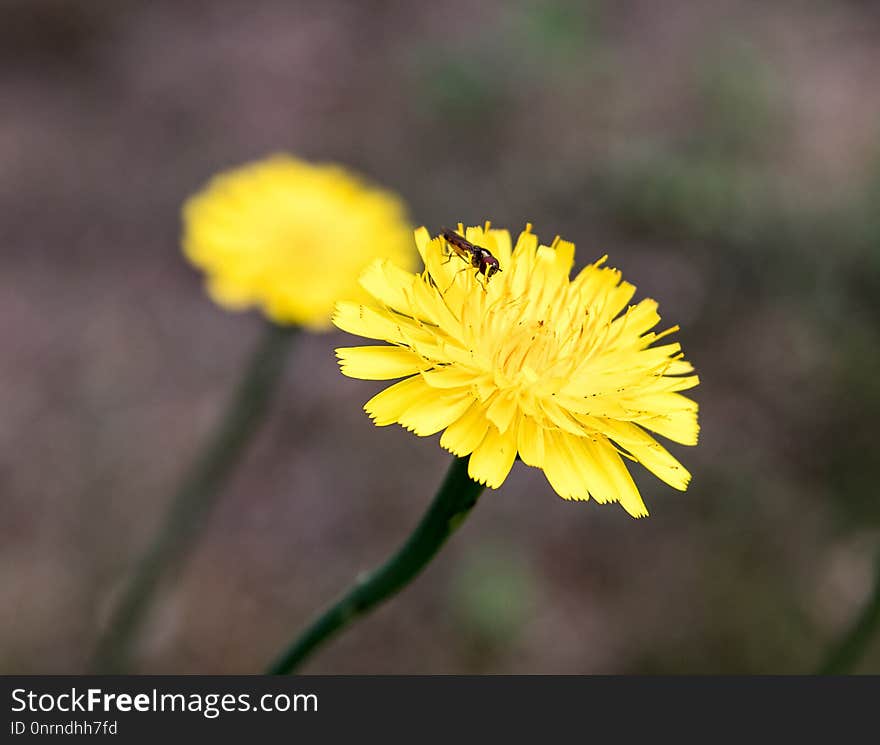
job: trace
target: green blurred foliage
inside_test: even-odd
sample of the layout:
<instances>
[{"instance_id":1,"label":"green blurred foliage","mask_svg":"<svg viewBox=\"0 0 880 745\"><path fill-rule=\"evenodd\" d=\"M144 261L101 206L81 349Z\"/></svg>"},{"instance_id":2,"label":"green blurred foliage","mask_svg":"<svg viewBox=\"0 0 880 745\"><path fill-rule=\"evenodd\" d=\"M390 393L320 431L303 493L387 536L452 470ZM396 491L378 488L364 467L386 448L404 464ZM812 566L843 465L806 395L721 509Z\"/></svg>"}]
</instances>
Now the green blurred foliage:
<instances>
[{"instance_id":1,"label":"green blurred foliage","mask_svg":"<svg viewBox=\"0 0 880 745\"><path fill-rule=\"evenodd\" d=\"M694 144L701 153L718 157L745 159L761 156L769 156L790 130L783 91L774 74L772 67L762 58L760 50L739 38L717 42L710 51L704 53L704 61L698 65L695 84L700 126L694 134Z\"/></svg>"},{"instance_id":2,"label":"green blurred foliage","mask_svg":"<svg viewBox=\"0 0 880 745\"><path fill-rule=\"evenodd\" d=\"M450 586L449 601L452 615L458 632L467 639L471 655L488 658L509 652L510 648L515 646L529 619L536 609L535 575L521 553L506 545L490 542L470 548L458 564Z\"/></svg>"},{"instance_id":3,"label":"green blurred foliage","mask_svg":"<svg viewBox=\"0 0 880 745\"><path fill-rule=\"evenodd\" d=\"M548 65L560 65L576 63L580 57L591 52L602 43L604 37L602 29L604 4L599 0L551 0L541 3L523 3L518 20L522 27L521 33L525 38L526 44L542 57Z\"/></svg>"},{"instance_id":4,"label":"green blurred foliage","mask_svg":"<svg viewBox=\"0 0 880 745\"><path fill-rule=\"evenodd\" d=\"M545 3L525 3L514 5L503 23L477 34L461 33L442 34L442 41L426 53L422 48L413 56L414 88L418 96L418 106L423 115L457 128L466 127L493 128L497 123L497 119L527 92L523 88L544 86L547 79L560 80L570 76L582 77L586 64L601 45L602 4L597 0L578 2L567 0L552 0Z\"/></svg>"}]
</instances>

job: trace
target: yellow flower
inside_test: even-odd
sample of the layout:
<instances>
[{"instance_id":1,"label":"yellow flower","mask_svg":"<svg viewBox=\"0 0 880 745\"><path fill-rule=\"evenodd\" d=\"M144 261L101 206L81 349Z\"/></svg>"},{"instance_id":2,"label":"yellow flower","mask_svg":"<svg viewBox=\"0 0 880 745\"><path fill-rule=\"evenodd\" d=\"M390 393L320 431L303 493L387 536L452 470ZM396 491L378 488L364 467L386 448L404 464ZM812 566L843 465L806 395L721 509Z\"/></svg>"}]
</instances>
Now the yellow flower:
<instances>
[{"instance_id":1,"label":"yellow flower","mask_svg":"<svg viewBox=\"0 0 880 745\"><path fill-rule=\"evenodd\" d=\"M691 365L682 358L679 343L653 344L678 328L650 332L660 321L655 300L646 299L624 310L636 290L614 269L603 267L604 257L570 279L575 244L556 238L551 246L540 245L529 224L512 250L509 232L487 226L467 228L466 240L489 250L500 262L501 271L487 279L449 250L445 241L420 227L414 235L426 269L416 276L386 260L374 261L360 280L375 303L339 302L333 321L339 328L360 336L388 341L392 346L347 347L336 350L343 374L372 381L405 377L376 395L363 407L379 427L397 422L421 437L444 431L439 444L459 457L469 455L469 477L494 489L502 485L518 454L524 463L542 469L554 490L565 499L618 502L635 518L648 512L621 456L638 462L676 489L685 490L691 475L646 429L682 444L695 445L698 437L697 404L679 393L699 383Z\"/></svg>"},{"instance_id":2,"label":"yellow flower","mask_svg":"<svg viewBox=\"0 0 880 745\"><path fill-rule=\"evenodd\" d=\"M191 197L183 206L183 250L191 262L205 271L208 292L217 303L231 310L259 306L268 317L281 324L300 324L315 330L328 330L335 301L355 293L364 298L356 279L371 260L382 256L408 267L414 265L411 232L402 201L392 193L372 187L338 165L312 164L284 155L277 155L215 176L204 190Z\"/></svg>"}]
</instances>

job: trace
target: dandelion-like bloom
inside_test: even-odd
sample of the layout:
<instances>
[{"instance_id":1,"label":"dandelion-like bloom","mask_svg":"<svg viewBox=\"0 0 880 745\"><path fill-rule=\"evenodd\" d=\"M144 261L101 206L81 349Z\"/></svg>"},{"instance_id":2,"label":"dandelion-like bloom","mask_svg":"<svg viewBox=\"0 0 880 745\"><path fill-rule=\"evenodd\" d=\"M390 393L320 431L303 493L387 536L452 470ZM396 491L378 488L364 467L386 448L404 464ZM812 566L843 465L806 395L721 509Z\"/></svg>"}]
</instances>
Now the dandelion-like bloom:
<instances>
[{"instance_id":1,"label":"dandelion-like bloom","mask_svg":"<svg viewBox=\"0 0 880 745\"><path fill-rule=\"evenodd\" d=\"M617 270L602 266L607 256L586 267L570 280L575 244L556 238L550 246L540 245L529 224L512 249L509 232L487 226L467 228L467 240L492 252L502 269L488 280L449 251L445 241L420 227L414 234L426 271L415 275L384 259L373 262L361 277L361 283L374 299L373 303L339 302L333 321L340 328L356 335L387 341L392 345L338 348L341 371L351 377L374 380L404 378L373 397L364 408L378 426L398 423L422 437L443 431L440 445L458 456L469 456L469 477L494 489L504 482L518 453L524 463L542 469L554 490L564 499L618 502L635 518L648 513L622 457L638 462L674 488L684 491L691 475L648 431L682 444L695 445L698 437L697 404L680 393L699 384L691 365L683 359L679 343L654 344L679 328L653 332L660 319L655 301L646 299L628 307L636 289Z\"/></svg>"},{"instance_id":2,"label":"dandelion-like bloom","mask_svg":"<svg viewBox=\"0 0 880 745\"><path fill-rule=\"evenodd\" d=\"M206 187L183 205L183 250L191 262L205 271L208 293L219 305L232 310L259 307L276 323L302 325L314 330L327 330L336 300L354 295L366 298L356 280L369 261L381 256L404 266L413 266L412 233L402 201L394 194L371 186L340 166L309 163L284 155L277 155L215 176Z\"/></svg>"}]
</instances>

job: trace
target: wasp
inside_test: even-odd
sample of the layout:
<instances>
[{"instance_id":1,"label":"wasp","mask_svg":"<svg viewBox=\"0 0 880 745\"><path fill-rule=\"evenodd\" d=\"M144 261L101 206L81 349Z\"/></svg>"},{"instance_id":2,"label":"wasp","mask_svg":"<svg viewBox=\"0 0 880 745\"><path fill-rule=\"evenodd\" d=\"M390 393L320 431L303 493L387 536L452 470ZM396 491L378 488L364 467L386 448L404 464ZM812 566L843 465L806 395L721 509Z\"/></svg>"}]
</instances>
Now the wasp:
<instances>
[{"instance_id":1,"label":"wasp","mask_svg":"<svg viewBox=\"0 0 880 745\"><path fill-rule=\"evenodd\" d=\"M455 231L444 228L441 234L446 241L452 252L471 266L476 269L478 274L482 274L487 282L493 274L501 271L500 264L488 249L472 244Z\"/></svg>"}]
</instances>

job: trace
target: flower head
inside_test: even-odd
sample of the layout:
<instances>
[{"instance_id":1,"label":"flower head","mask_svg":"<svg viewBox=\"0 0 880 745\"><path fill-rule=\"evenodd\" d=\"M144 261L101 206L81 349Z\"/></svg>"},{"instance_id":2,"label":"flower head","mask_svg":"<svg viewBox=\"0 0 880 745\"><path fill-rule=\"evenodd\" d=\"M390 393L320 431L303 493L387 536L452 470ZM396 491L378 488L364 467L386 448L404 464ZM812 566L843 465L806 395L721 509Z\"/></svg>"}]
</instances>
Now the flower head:
<instances>
[{"instance_id":1,"label":"flower head","mask_svg":"<svg viewBox=\"0 0 880 745\"><path fill-rule=\"evenodd\" d=\"M378 426L398 423L422 437L444 431L439 444L458 456L469 456L469 477L496 489L505 480L517 455L528 465L542 469L554 490L565 499L619 502L633 517L648 513L622 457L639 462L671 486L684 491L691 475L648 431L682 444L695 445L698 437L697 404L680 393L699 384L691 365L683 359L679 343L654 344L678 328L651 332L658 323L657 303L649 298L628 306L636 287L621 280L620 271L603 266L605 257L587 266L570 280L575 244L556 238L550 246L540 245L529 224L512 249L509 232L487 226L457 229L469 242L493 254L502 270L487 279L454 252L442 236L432 238L424 227L414 234L426 270L414 275L385 260L374 261L362 276L361 284L374 297L373 303L339 302L333 321L338 327L356 335L387 341L391 345L338 348L341 371L351 377L375 380L403 378L366 402L365 409Z\"/></svg>"},{"instance_id":2,"label":"flower head","mask_svg":"<svg viewBox=\"0 0 880 745\"><path fill-rule=\"evenodd\" d=\"M364 298L356 279L366 265L377 256L387 258L407 267L415 260L410 229L402 202L395 194L370 186L340 166L311 164L282 154L216 175L206 187L186 202L183 209L183 250L191 262L206 271L208 292L217 303L232 310L258 306L274 322L300 324L319 331L330 328L330 319L336 300L356 294Z\"/></svg>"}]
</instances>

